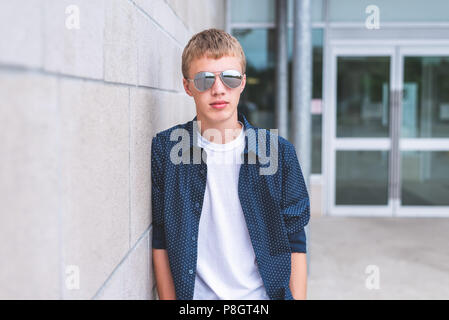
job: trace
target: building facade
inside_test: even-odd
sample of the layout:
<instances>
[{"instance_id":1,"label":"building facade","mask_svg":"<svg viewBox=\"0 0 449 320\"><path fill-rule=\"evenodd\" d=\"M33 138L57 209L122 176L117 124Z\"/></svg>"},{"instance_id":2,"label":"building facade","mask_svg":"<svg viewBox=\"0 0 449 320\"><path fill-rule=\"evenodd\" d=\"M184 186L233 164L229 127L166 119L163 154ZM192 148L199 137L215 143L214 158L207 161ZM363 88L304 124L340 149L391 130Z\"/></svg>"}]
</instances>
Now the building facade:
<instances>
[{"instance_id":1,"label":"building facade","mask_svg":"<svg viewBox=\"0 0 449 320\"><path fill-rule=\"evenodd\" d=\"M449 216L449 114L449 2L442 0L419 1L359 0L313 0L311 10L313 49L313 87L310 108L312 120L312 174L310 188L313 215L352 216ZM275 128L274 89L276 48L275 33L276 0L244 1L230 0L227 9L227 28L243 45L248 61L248 84L241 102L241 108L249 113L253 124L267 128ZM293 0L288 1L289 26L288 31L289 68L291 71Z\"/></svg>"}]
</instances>

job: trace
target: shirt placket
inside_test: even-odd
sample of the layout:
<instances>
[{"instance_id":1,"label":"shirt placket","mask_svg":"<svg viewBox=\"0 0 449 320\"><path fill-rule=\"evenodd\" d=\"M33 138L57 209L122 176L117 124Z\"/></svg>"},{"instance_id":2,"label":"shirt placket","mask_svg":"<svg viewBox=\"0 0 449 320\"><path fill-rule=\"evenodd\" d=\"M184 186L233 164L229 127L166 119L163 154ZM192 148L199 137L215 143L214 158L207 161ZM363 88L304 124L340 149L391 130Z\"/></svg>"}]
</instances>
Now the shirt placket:
<instances>
[{"instance_id":1,"label":"shirt placket","mask_svg":"<svg viewBox=\"0 0 449 320\"><path fill-rule=\"evenodd\" d=\"M199 224L201 215L207 180L207 165L202 159L200 164L191 164L187 174L192 174L192 181L197 182L192 184L193 186L192 190L193 194L194 203L192 203L192 214L194 223L191 229L191 232L188 236L187 242L189 245L189 261L187 269L190 290L189 291L190 299L193 299L196 270L197 265L198 243ZM201 149L201 152L205 152L203 148L195 147Z\"/></svg>"}]
</instances>

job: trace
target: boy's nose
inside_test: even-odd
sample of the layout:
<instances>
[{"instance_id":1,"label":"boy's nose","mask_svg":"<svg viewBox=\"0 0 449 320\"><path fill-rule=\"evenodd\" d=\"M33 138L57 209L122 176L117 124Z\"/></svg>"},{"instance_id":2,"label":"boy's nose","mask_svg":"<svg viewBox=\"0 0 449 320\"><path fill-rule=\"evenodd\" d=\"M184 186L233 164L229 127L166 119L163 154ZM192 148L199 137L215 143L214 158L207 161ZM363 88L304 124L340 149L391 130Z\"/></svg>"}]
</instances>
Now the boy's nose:
<instances>
[{"instance_id":1,"label":"boy's nose","mask_svg":"<svg viewBox=\"0 0 449 320\"><path fill-rule=\"evenodd\" d=\"M212 91L211 93L214 95L221 94L225 93L225 86L220 77L218 76L217 75L214 83L211 89Z\"/></svg>"}]
</instances>

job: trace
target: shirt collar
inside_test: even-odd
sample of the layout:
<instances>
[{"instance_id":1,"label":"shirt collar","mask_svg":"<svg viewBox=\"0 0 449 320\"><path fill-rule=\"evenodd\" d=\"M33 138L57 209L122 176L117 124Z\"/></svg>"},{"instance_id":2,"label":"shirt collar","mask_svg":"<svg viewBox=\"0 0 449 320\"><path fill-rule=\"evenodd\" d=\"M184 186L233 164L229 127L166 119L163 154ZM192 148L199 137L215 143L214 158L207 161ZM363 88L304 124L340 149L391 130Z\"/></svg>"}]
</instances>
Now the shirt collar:
<instances>
[{"instance_id":1,"label":"shirt collar","mask_svg":"<svg viewBox=\"0 0 449 320\"><path fill-rule=\"evenodd\" d=\"M256 128L251 125L242 112L238 111L238 118L243 124L243 128L245 135L245 147L243 153L245 154L252 153L257 156L259 156L257 148L256 135ZM187 123L187 129L189 133L190 141L190 149L195 148L201 148L198 146L197 135L199 131L197 123L197 115L192 120ZM248 139L249 135L251 139Z\"/></svg>"}]
</instances>

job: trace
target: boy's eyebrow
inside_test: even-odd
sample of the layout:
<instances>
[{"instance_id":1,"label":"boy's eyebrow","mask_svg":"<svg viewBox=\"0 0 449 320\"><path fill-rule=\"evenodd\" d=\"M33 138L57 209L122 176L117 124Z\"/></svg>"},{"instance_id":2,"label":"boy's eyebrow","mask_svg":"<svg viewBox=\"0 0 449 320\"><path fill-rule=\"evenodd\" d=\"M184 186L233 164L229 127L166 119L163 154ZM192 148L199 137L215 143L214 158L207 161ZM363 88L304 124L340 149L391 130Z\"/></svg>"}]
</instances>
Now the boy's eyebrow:
<instances>
[{"instance_id":1,"label":"boy's eyebrow","mask_svg":"<svg viewBox=\"0 0 449 320\"><path fill-rule=\"evenodd\" d=\"M207 72L216 73L220 73L224 71L225 70L217 71L212 71L205 70L201 71L198 72Z\"/></svg>"},{"instance_id":2,"label":"boy's eyebrow","mask_svg":"<svg viewBox=\"0 0 449 320\"><path fill-rule=\"evenodd\" d=\"M224 71L233 70L237 71L241 73L238 69L230 68L225 69L220 71L206 71L208 70L199 71L196 73L203 72L207 72L216 73L220 73Z\"/></svg>"}]
</instances>

